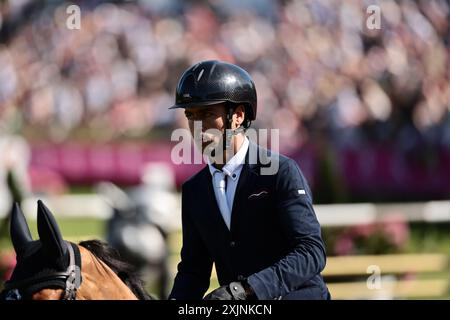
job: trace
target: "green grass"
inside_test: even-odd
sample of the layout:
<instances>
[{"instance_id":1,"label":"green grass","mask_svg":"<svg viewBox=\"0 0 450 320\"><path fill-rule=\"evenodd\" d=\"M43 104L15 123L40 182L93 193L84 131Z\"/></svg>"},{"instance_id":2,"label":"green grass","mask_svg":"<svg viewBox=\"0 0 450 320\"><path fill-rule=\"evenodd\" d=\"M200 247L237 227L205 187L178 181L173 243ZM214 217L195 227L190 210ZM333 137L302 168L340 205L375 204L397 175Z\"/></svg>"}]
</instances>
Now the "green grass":
<instances>
[{"instance_id":1,"label":"green grass","mask_svg":"<svg viewBox=\"0 0 450 320\"><path fill-rule=\"evenodd\" d=\"M450 254L450 223L446 222L447 223L426 224L428 223L412 223L410 226L410 239L408 244L405 250L408 252L422 252L443 253Z\"/></svg>"}]
</instances>

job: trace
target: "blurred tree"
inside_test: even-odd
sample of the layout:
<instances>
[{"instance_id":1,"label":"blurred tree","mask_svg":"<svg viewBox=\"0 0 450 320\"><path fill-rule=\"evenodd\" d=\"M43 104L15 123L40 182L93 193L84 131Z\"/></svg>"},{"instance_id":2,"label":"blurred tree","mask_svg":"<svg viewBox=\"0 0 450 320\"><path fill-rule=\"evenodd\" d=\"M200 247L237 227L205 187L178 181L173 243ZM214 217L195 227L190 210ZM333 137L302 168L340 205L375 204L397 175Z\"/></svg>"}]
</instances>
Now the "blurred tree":
<instances>
[{"instance_id":1,"label":"blurred tree","mask_svg":"<svg viewBox=\"0 0 450 320\"><path fill-rule=\"evenodd\" d=\"M318 162L319 162L316 180L315 195L315 203L340 203L349 201L349 196L346 190L345 182L337 165L336 155L330 143L326 142L325 138L319 138L317 146L317 151Z\"/></svg>"},{"instance_id":2,"label":"blurred tree","mask_svg":"<svg viewBox=\"0 0 450 320\"><path fill-rule=\"evenodd\" d=\"M7 179L6 179L9 192L10 192L12 201L11 209L8 211L8 215L2 220L0 227L0 239L4 237L9 237L9 233L8 230L10 218L13 206L16 202L20 204L22 203L24 197L23 192L20 187L18 182L14 175L14 173L12 170L8 170L7 173Z\"/></svg>"}]
</instances>

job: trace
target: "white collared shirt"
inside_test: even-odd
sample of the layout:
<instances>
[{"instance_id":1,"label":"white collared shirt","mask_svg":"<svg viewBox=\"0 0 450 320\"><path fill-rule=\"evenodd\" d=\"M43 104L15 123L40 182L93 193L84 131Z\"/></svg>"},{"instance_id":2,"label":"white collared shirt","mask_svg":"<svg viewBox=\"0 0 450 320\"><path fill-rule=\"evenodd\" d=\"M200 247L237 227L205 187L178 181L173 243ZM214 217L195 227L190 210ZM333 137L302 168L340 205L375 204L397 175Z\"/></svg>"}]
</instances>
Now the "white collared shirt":
<instances>
[{"instance_id":1,"label":"white collared shirt","mask_svg":"<svg viewBox=\"0 0 450 320\"><path fill-rule=\"evenodd\" d=\"M208 166L211 173L214 192L218 206L226 225L230 230L231 216L234 198L237 186L244 162L247 151L249 147L249 141L247 137L245 137L244 141L236 154L223 166L222 170L215 168L208 158Z\"/></svg>"}]
</instances>

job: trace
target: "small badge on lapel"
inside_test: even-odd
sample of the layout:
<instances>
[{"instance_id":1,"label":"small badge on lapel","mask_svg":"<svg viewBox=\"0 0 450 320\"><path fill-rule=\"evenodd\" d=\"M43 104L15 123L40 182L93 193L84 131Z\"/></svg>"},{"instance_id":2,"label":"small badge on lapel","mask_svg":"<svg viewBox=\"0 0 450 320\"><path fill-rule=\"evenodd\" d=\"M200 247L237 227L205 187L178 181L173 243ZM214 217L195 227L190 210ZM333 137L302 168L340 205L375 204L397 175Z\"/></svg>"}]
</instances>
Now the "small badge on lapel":
<instances>
[{"instance_id":1,"label":"small badge on lapel","mask_svg":"<svg viewBox=\"0 0 450 320\"><path fill-rule=\"evenodd\" d=\"M299 189L298 192L298 194L302 195L306 195L306 191L303 189Z\"/></svg>"}]
</instances>

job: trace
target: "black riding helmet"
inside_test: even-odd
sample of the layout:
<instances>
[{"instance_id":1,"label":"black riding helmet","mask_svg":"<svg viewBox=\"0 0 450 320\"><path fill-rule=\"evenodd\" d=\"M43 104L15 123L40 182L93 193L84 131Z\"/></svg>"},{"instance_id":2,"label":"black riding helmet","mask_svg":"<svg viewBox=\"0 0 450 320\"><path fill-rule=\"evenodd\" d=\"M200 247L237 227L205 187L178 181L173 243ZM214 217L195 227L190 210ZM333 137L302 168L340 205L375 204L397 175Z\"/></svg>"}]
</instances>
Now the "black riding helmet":
<instances>
[{"instance_id":1,"label":"black riding helmet","mask_svg":"<svg viewBox=\"0 0 450 320\"><path fill-rule=\"evenodd\" d=\"M186 70L181 77L176 88L176 103L168 109L181 108L186 108L211 105L226 102L231 106L244 105L247 119L249 121L256 119L257 107L257 97L254 83L251 77L245 70L240 67L230 63L214 60L210 60L197 63Z\"/></svg>"}]
</instances>

